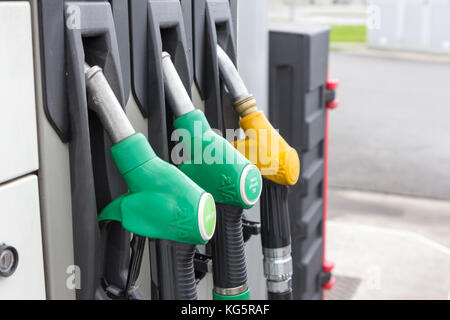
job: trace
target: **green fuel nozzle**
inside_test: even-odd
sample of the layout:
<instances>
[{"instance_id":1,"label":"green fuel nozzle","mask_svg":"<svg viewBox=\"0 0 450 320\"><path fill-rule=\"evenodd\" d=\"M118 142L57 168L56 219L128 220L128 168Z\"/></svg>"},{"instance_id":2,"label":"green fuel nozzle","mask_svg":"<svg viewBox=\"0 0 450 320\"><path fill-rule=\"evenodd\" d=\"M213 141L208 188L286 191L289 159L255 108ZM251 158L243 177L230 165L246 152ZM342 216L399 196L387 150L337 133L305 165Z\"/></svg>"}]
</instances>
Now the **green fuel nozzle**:
<instances>
[{"instance_id":1,"label":"green fuel nozzle","mask_svg":"<svg viewBox=\"0 0 450 320\"><path fill-rule=\"evenodd\" d=\"M193 244L204 244L211 239L215 231L216 217L215 203L212 195L206 192L187 176L172 165L162 160L157 156L144 136L135 132L107 81L102 71L98 66L90 67L86 63L85 68L86 83L89 99L89 106L98 116L114 145L111 150L112 157L128 186L130 192L115 200L102 211L99 217L99 221L111 220L120 221L125 229L139 236L160 239L164 239Z\"/></svg>"},{"instance_id":2,"label":"green fuel nozzle","mask_svg":"<svg viewBox=\"0 0 450 320\"><path fill-rule=\"evenodd\" d=\"M168 102L175 116L174 127L178 131L181 142L184 146L185 156L184 161L178 168L203 188L212 194L217 203L225 204L247 209L252 207L258 200L261 194L262 186L262 179L258 168L254 165L241 154L225 139L212 130L203 112L195 109L172 62L169 53L163 52L162 59L165 92Z\"/></svg>"}]
</instances>

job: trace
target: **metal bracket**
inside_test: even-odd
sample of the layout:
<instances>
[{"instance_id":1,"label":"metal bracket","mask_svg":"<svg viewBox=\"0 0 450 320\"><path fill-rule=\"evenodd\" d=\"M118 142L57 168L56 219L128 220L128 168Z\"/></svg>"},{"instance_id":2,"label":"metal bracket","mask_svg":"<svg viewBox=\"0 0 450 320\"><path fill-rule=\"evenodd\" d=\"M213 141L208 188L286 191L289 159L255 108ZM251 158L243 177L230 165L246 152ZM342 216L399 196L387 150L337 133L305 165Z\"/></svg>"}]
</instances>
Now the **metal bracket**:
<instances>
[{"instance_id":1,"label":"metal bracket","mask_svg":"<svg viewBox=\"0 0 450 320\"><path fill-rule=\"evenodd\" d=\"M236 1L222 0L197 0L193 1L194 21L194 53L195 79L201 95L205 103L205 113L212 127L219 129L224 133L226 128L236 128L238 123L238 117L231 106L231 100L227 95L220 81L217 57L217 44L219 44L230 57L236 65L236 11L237 5Z\"/></svg>"},{"instance_id":2,"label":"metal bracket","mask_svg":"<svg viewBox=\"0 0 450 320\"><path fill-rule=\"evenodd\" d=\"M253 221L251 221L245 218L245 215L242 219L244 242L248 242L252 236L260 235L261 231L261 223Z\"/></svg>"},{"instance_id":3,"label":"metal bracket","mask_svg":"<svg viewBox=\"0 0 450 320\"><path fill-rule=\"evenodd\" d=\"M198 273L202 274L202 276L196 278L202 278L208 273L212 272L212 263L211 256L197 252L196 252L194 256L194 268L196 273Z\"/></svg>"}]
</instances>

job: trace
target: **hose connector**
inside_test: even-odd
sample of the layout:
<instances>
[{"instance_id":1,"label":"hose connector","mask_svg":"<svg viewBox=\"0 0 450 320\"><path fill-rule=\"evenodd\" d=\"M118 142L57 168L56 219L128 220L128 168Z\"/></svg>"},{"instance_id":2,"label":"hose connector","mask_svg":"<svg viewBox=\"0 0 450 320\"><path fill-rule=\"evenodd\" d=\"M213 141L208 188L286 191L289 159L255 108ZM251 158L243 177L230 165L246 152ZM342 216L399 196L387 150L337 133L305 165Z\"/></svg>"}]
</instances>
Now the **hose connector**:
<instances>
[{"instance_id":1,"label":"hose connector","mask_svg":"<svg viewBox=\"0 0 450 320\"><path fill-rule=\"evenodd\" d=\"M291 246L289 246L282 248L271 249L267 248L263 248L264 259L263 262L264 274L267 280L267 288L269 293L279 294L292 291L292 278L293 270L291 254Z\"/></svg>"},{"instance_id":2,"label":"hose connector","mask_svg":"<svg viewBox=\"0 0 450 320\"><path fill-rule=\"evenodd\" d=\"M288 247L272 249L268 248L263 248L264 261L263 262L264 273L267 279L271 281L282 281L290 279L292 276L293 270L292 265L291 250L291 246L286 246Z\"/></svg>"},{"instance_id":3,"label":"hose connector","mask_svg":"<svg viewBox=\"0 0 450 320\"><path fill-rule=\"evenodd\" d=\"M258 111L258 109L256 101L253 96L254 95L249 95L245 97L238 100L233 103L234 108L237 114L241 117L245 117L253 113L259 112Z\"/></svg>"}]
</instances>

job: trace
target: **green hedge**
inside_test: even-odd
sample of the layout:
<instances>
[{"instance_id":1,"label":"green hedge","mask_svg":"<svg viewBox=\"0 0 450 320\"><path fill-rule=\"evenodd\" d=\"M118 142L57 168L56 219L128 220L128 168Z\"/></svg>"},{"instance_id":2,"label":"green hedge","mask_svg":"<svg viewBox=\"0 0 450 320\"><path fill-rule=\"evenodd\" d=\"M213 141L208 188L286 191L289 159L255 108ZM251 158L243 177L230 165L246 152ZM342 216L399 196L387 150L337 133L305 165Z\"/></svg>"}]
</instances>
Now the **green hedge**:
<instances>
[{"instance_id":1,"label":"green hedge","mask_svg":"<svg viewBox=\"0 0 450 320\"><path fill-rule=\"evenodd\" d=\"M331 28L330 41L333 42L366 42L366 26L332 26Z\"/></svg>"}]
</instances>

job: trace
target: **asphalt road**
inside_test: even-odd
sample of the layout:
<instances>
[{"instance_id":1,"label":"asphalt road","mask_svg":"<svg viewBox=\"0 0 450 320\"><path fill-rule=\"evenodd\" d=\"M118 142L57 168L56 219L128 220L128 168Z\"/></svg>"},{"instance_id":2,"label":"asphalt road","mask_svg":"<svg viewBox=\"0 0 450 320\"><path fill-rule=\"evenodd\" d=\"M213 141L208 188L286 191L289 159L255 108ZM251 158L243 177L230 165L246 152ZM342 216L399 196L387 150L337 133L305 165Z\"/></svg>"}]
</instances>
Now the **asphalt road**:
<instances>
[{"instance_id":1,"label":"asphalt road","mask_svg":"<svg viewBox=\"0 0 450 320\"><path fill-rule=\"evenodd\" d=\"M341 102L338 110L332 112L330 119L330 187L337 187L431 198L450 200L450 64L421 61L410 61L380 57L365 57L333 52L330 58L330 76L339 78L341 84L338 94Z\"/></svg>"}]
</instances>

